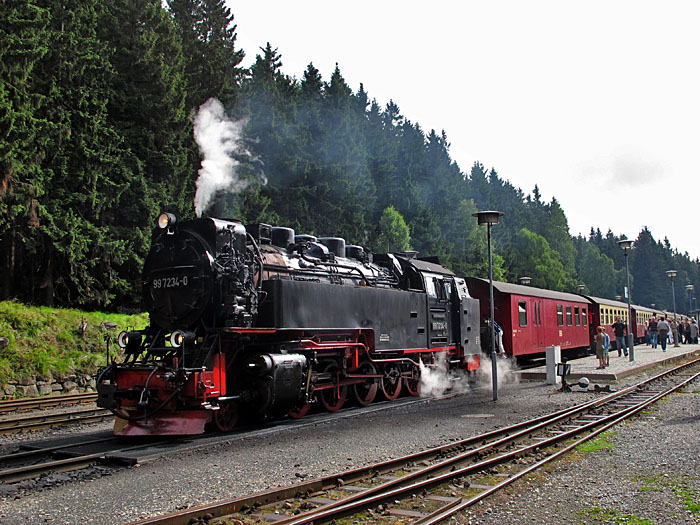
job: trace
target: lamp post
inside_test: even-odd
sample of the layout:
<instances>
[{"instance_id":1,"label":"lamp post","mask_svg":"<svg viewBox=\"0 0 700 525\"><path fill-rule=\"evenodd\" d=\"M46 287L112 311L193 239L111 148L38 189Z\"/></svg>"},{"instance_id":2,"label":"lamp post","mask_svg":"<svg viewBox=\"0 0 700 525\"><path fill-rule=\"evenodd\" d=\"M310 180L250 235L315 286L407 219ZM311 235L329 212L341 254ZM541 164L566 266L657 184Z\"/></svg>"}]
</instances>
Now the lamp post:
<instances>
[{"instance_id":1,"label":"lamp post","mask_svg":"<svg viewBox=\"0 0 700 525\"><path fill-rule=\"evenodd\" d=\"M579 284L578 286L577 284L577 289L579 293L579 294L583 294L583 293L585 289L585 285L583 284Z\"/></svg>"},{"instance_id":2,"label":"lamp post","mask_svg":"<svg viewBox=\"0 0 700 525\"><path fill-rule=\"evenodd\" d=\"M500 218L505 213L498 211L491 210L473 213L472 216L477 217L478 225L487 225L488 254L489 270L490 312L490 329L491 351L492 376L493 394L493 400L496 401L498 397L497 366L495 351L494 305L493 282L492 256L491 243L491 226L499 223Z\"/></svg>"},{"instance_id":3,"label":"lamp post","mask_svg":"<svg viewBox=\"0 0 700 525\"><path fill-rule=\"evenodd\" d=\"M523 276L519 278L519 280L520 284L526 286L530 284L532 280L532 278L528 276Z\"/></svg>"},{"instance_id":4,"label":"lamp post","mask_svg":"<svg viewBox=\"0 0 700 525\"><path fill-rule=\"evenodd\" d=\"M631 297L630 278L629 271L628 252L631 248L632 244L631 240L624 239L617 242L622 250L623 248L626 265L627 289L628 317L628 324L627 322L629 341L629 361L634 361L634 335L632 327Z\"/></svg>"},{"instance_id":5,"label":"lamp post","mask_svg":"<svg viewBox=\"0 0 700 525\"><path fill-rule=\"evenodd\" d=\"M671 280L672 284L673 311L674 311L674 324L675 326L673 335L674 337L674 347L680 346L678 343L677 320L676 308L675 295L675 291L674 278L677 274L677 270L669 270L665 272Z\"/></svg>"},{"instance_id":6,"label":"lamp post","mask_svg":"<svg viewBox=\"0 0 700 525\"><path fill-rule=\"evenodd\" d=\"M691 315L692 309L692 293L694 289L694 285L690 284L685 287L688 292L689 306L688 315Z\"/></svg>"}]
</instances>

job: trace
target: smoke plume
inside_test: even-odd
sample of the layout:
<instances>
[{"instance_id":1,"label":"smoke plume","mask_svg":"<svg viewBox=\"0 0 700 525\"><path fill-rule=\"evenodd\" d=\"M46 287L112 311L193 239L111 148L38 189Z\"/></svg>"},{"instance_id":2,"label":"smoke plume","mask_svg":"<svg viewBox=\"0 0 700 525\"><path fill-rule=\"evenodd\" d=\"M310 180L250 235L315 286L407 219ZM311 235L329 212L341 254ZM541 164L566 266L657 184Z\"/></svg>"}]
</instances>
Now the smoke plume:
<instances>
[{"instance_id":1,"label":"smoke plume","mask_svg":"<svg viewBox=\"0 0 700 525\"><path fill-rule=\"evenodd\" d=\"M243 178L240 172L243 164L249 163L254 160L242 141L243 131L246 121L242 120L234 121L228 118L221 103L216 98L210 98L200 108L194 122L194 136L202 156L201 168L196 183L196 192L194 201L196 217L201 217L203 213L208 207L217 191L228 191L234 193L241 191L251 183L250 179ZM263 184L267 183L263 175Z\"/></svg>"}]
</instances>

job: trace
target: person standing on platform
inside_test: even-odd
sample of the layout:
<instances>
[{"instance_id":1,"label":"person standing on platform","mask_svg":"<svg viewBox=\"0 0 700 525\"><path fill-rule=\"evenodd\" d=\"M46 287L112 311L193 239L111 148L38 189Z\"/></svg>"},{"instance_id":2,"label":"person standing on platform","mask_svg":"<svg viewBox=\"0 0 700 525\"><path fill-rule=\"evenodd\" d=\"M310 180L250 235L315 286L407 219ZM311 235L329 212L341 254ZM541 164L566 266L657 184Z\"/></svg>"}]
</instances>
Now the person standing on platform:
<instances>
[{"instance_id":1,"label":"person standing on platform","mask_svg":"<svg viewBox=\"0 0 700 525\"><path fill-rule=\"evenodd\" d=\"M650 343L653 349L657 348L658 338L658 322L656 316L652 316L652 317L649 321L649 327Z\"/></svg>"},{"instance_id":2,"label":"person standing on platform","mask_svg":"<svg viewBox=\"0 0 700 525\"><path fill-rule=\"evenodd\" d=\"M612 326L615 335L616 341L616 345L618 352L618 356L621 357L624 350L624 355L628 356L627 344L626 337L627 329L627 325L621 322L621 317L617 315L615 322Z\"/></svg>"},{"instance_id":3,"label":"person standing on platform","mask_svg":"<svg viewBox=\"0 0 700 525\"><path fill-rule=\"evenodd\" d=\"M494 320L494 330L496 342L495 344L495 348L500 357L506 357L505 350L503 344L503 331L499 324Z\"/></svg>"},{"instance_id":4,"label":"person standing on platform","mask_svg":"<svg viewBox=\"0 0 700 525\"><path fill-rule=\"evenodd\" d=\"M596 352L596 356L599 361L599 366L597 369L605 369L605 335L604 330L602 326L598 326L596 329L595 344Z\"/></svg>"},{"instance_id":5,"label":"person standing on platform","mask_svg":"<svg viewBox=\"0 0 700 525\"><path fill-rule=\"evenodd\" d=\"M667 339L669 334L671 330L671 326L666 320L664 316L662 316L660 322L659 320L657 324L658 334L658 341L662 348L663 352L666 352Z\"/></svg>"},{"instance_id":6,"label":"person standing on platform","mask_svg":"<svg viewBox=\"0 0 700 525\"><path fill-rule=\"evenodd\" d=\"M689 333L690 343L693 344L697 344L698 342L699 328L695 318L692 318L689 327Z\"/></svg>"}]
</instances>

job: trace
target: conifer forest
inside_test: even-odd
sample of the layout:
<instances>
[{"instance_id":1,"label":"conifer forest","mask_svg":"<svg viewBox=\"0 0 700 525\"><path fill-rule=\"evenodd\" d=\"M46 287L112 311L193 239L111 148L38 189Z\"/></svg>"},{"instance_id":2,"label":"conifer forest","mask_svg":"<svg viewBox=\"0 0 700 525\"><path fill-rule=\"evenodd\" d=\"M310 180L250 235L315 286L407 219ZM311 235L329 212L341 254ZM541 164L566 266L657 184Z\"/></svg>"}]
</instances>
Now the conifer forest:
<instances>
[{"instance_id":1,"label":"conifer forest","mask_svg":"<svg viewBox=\"0 0 700 525\"><path fill-rule=\"evenodd\" d=\"M243 68L244 50L237 47L235 14L220 0L139 0L66 2L53 0L3 0L0 11L0 299L12 298L34 304L134 311L140 310L141 269L158 212L171 211L181 218L193 218L203 149L192 132L200 107L212 98L220 101L226 114L241 130L229 160L237 172L236 184L214 188L211 197L200 202L204 214L294 228L296 233L341 237L377 252L416 250L423 256L437 256L441 263L462 275L488 277L487 230L478 226L472 212L496 209L506 214L493 230L494 278L512 282L529 275L534 286L575 293L581 284L589 295L610 298L623 295L626 284L625 258L614 231L591 230L587 237L570 235L566 213L555 198L543 202L539 187L524 189L498 175L498 166L460 166L450 157L450 142L445 131L427 130L403 117L397 102L378 103L364 84L353 92L338 66L327 79L310 62L300 79L284 74L284 50L272 44L244 53L256 55L251 67ZM629 256L632 303L672 310L672 292L666 270L677 269L675 292L678 312L690 309L687 283L700 290L700 264L645 228L639 232Z\"/></svg>"}]
</instances>

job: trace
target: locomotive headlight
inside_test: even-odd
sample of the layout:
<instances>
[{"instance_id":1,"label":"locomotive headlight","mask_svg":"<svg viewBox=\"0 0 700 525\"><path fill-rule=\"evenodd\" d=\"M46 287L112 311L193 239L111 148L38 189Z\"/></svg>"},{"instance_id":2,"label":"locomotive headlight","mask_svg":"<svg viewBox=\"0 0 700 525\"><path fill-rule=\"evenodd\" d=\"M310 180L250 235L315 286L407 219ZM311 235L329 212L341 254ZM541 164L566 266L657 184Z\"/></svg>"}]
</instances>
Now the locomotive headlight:
<instances>
[{"instance_id":1,"label":"locomotive headlight","mask_svg":"<svg viewBox=\"0 0 700 525\"><path fill-rule=\"evenodd\" d=\"M195 338L195 333L193 332L182 330L177 330L171 333L170 339L171 347L177 348L181 347L183 344L192 342Z\"/></svg>"},{"instance_id":2,"label":"locomotive headlight","mask_svg":"<svg viewBox=\"0 0 700 525\"><path fill-rule=\"evenodd\" d=\"M164 212L159 215L157 219L157 224L158 228L162 229L171 228L176 224L177 220L176 216L171 213Z\"/></svg>"},{"instance_id":3,"label":"locomotive headlight","mask_svg":"<svg viewBox=\"0 0 700 525\"><path fill-rule=\"evenodd\" d=\"M138 348L141 343L142 336L141 332L137 331L124 331L119 334L117 341L119 346L123 349L129 349Z\"/></svg>"}]
</instances>

